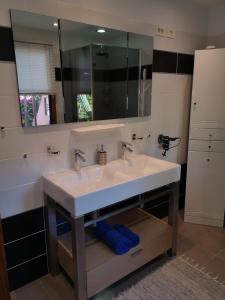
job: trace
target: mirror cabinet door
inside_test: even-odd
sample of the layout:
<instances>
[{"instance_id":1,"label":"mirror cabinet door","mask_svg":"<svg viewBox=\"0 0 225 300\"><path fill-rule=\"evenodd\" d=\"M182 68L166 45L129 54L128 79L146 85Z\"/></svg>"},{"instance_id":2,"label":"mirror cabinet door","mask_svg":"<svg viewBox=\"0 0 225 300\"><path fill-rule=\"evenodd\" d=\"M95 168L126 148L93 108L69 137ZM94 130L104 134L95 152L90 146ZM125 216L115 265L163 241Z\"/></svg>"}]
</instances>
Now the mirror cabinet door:
<instances>
[{"instance_id":1,"label":"mirror cabinet door","mask_svg":"<svg viewBox=\"0 0 225 300\"><path fill-rule=\"evenodd\" d=\"M128 36L128 95L129 103L127 113L127 117L130 117L141 116L139 117L148 116L151 114L151 104L152 82L152 76L153 54L153 38L149 36L132 33L129 33Z\"/></svg>"},{"instance_id":2,"label":"mirror cabinet door","mask_svg":"<svg viewBox=\"0 0 225 300\"><path fill-rule=\"evenodd\" d=\"M60 20L61 46L61 51L63 75L63 85L65 101L65 121L70 122L100 120L119 118L124 118L126 114L127 88L127 34L126 32L70 21L64 20Z\"/></svg>"},{"instance_id":3,"label":"mirror cabinet door","mask_svg":"<svg viewBox=\"0 0 225 300\"><path fill-rule=\"evenodd\" d=\"M24 127L28 127L60 123L64 122L62 87L60 79L61 74L59 45L58 24L58 20L55 18L21 11L11 10L11 18L14 42L19 92L19 101L22 125Z\"/></svg>"}]
</instances>

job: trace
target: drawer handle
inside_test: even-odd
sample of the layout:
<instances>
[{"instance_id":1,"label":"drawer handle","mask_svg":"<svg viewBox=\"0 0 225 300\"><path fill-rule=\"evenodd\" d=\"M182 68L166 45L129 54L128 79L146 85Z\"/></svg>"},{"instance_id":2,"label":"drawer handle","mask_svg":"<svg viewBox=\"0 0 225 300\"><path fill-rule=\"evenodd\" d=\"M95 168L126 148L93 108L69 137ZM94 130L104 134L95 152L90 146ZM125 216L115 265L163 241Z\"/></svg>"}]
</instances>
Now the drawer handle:
<instances>
[{"instance_id":1,"label":"drawer handle","mask_svg":"<svg viewBox=\"0 0 225 300\"><path fill-rule=\"evenodd\" d=\"M130 254L132 255L130 256L134 257L141 253L143 249L141 248L138 249Z\"/></svg>"},{"instance_id":2,"label":"drawer handle","mask_svg":"<svg viewBox=\"0 0 225 300\"><path fill-rule=\"evenodd\" d=\"M208 147L210 150L212 146L208 146Z\"/></svg>"}]
</instances>

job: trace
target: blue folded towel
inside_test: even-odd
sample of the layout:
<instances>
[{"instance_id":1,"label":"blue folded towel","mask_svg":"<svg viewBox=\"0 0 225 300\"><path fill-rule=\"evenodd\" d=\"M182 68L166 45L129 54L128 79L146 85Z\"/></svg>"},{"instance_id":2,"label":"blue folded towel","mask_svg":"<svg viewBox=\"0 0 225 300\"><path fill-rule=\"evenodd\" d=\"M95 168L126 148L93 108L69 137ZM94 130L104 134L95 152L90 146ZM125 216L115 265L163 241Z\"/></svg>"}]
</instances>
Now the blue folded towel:
<instances>
[{"instance_id":1,"label":"blue folded towel","mask_svg":"<svg viewBox=\"0 0 225 300\"><path fill-rule=\"evenodd\" d=\"M117 224L112 227L122 234L132 242L132 247L134 247L138 245L140 241L140 240L139 236L123 225L121 224Z\"/></svg>"},{"instance_id":2,"label":"blue folded towel","mask_svg":"<svg viewBox=\"0 0 225 300\"><path fill-rule=\"evenodd\" d=\"M132 245L132 242L126 237L116 230L111 227L110 225L103 221L101 221L97 223L95 229L94 227L94 232L96 236L105 242L116 254L121 255L127 252L131 249Z\"/></svg>"}]
</instances>

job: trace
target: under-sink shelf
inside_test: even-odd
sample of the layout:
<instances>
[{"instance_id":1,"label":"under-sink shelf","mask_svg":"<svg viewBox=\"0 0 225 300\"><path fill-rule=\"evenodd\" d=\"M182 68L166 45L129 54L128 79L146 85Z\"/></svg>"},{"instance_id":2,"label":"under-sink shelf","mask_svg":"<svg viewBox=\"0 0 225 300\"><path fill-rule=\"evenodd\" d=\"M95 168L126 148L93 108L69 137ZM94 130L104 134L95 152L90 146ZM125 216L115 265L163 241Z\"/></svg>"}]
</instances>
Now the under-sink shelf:
<instances>
[{"instance_id":1,"label":"under-sink shelf","mask_svg":"<svg viewBox=\"0 0 225 300\"><path fill-rule=\"evenodd\" d=\"M145 264L168 250L172 247L172 227L163 221L158 219L144 211L140 209L135 208L108 219L107 222L112 224L121 223L129 227L133 231L139 235L140 239L140 244L123 255L117 255L112 251L103 243L92 236L88 229L86 233L86 260L87 282L87 289L88 297L91 297L102 290ZM59 263L72 280L74 276L73 273L71 233L67 233L58 237L58 255Z\"/></svg>"},{"instance_id":2,"label":"under-sink shelf","mask_svg":"<svg viewBox=\"0 0 225 300\"><path fill-rule=\"evenodd\" d=\"M104 131L108 131L117 129L121 128L125 126L125 124L119 123L117 124L108 124L96 125L81 127L73 129L71 131L73 134L78 135L91 133L95 133Z\"/></svg>"}]
</instances>

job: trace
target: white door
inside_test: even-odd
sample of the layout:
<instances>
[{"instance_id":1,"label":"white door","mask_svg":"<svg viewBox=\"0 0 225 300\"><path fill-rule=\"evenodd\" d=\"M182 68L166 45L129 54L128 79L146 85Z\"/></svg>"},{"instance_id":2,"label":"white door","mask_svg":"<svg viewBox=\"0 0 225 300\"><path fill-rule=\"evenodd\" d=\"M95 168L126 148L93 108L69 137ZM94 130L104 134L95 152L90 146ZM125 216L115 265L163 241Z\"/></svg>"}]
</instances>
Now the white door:
<instances>
[{"instance_id":1,"label":"white door","mask_svg":"<svg viewBox=\"0 0 225 300\"><path fill-rule=\"evenodd\" d=\"M225 49L215 49L211 50L201 50L195 52L195 62L192 94L191 123L213 122L220 123L225 123Z\"/></svg>"},{"instance_id":2,"label":"white door","mask_svg":"<svg viewBox=\"0 0 225 300\"><path fill-rule=\"evenodd\" d=\"M208 225L223 226L225 203L225 184L224 180L225 170L225 153L212 153L193 151L189 151L188 160L188 166L185 211L185 221Z\"/></svg>"}]
</instances>

